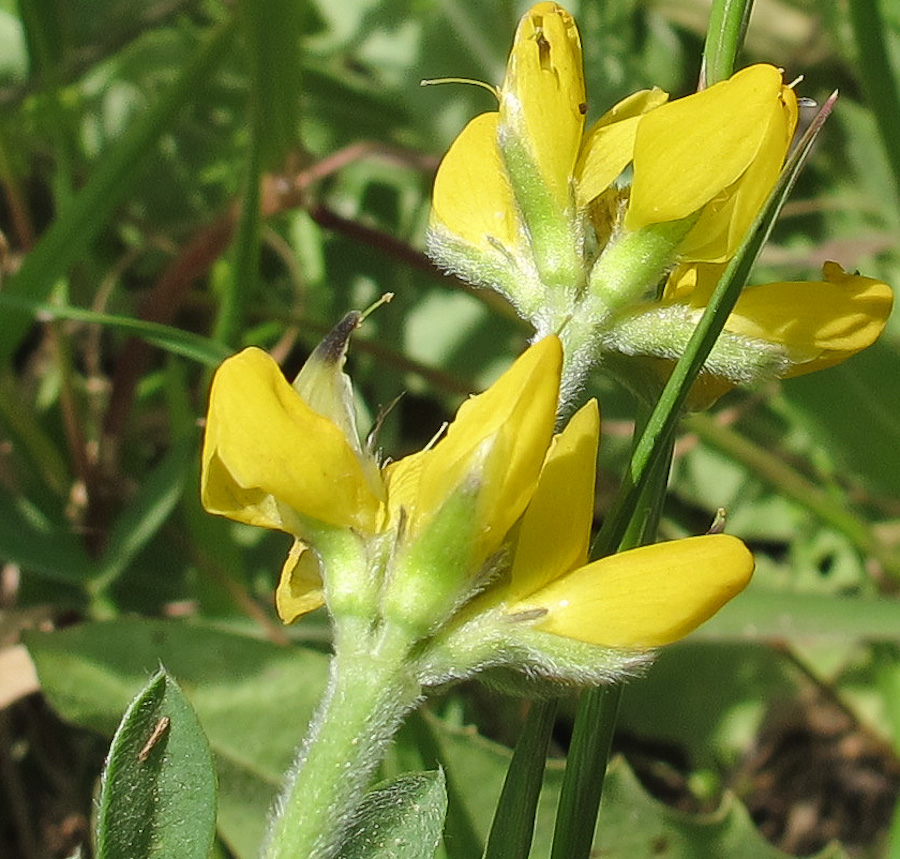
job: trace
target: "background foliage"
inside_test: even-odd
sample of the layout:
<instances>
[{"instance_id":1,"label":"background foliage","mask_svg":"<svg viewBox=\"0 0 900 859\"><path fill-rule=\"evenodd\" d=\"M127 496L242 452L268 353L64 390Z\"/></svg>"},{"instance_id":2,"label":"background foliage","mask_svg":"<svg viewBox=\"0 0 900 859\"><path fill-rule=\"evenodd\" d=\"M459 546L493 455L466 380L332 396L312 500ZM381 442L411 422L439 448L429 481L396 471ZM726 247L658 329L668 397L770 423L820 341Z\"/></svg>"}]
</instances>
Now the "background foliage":
<instances>
[{"instance_id":1,"label":"background foliage","mask_svg":"<svg viewBox=\"0 0 900 859\"><path fill-rule=\"evenodd\" d=\"M380 430L381 448L397 457L427 441L465 393L483 387L521 350L529 334L501 301L435 272L421 251L436 161L470 116L492 107L491 94L472 86L418 87L419 79L454 75L499 83L521 3L466 0L270 0L266 3L183 0L0 0L0 227L3 233L0 353L0 854L18 859L68 855L88 834L92 793L109 739L129 701L163 662L185 692L210 740L220 789L218 856L254 856L267 809L322 685L329 633L324 616L284 629L274 618L270 595L289 540L208 517L198 506L197 455L208 379L218 360L244 344L266 346L292 375L315 342L344 312L394 292L354 340L350 362L363 413L371 416L406 392ZM714 413L689 417L678 445L663 534L702 533L720 506L728 509L728 529L753 545L759 569L751 590L626 690L618 742L645 787L620 763L605 799L604 856L684 855L684 844L705 844L703 855L764 855L742 806L720 796L736 791L764 835L786 852L808 854L836 838L860 856L900 855L900 841L888 835L900 777L900 327L895 318L879 344L838 369L725 397ZM893 69L900 69L900 17L892 4L757 0L744 59L782 65L800 94L820 101L837 86L842 96L754 277L760 281L814 278L826 258L900 286L900 157L877 118L897 97L896 76L861 37L882 34ZM451 810L443 849L449 857L478 855L506 762L525 706L472 685L446 694L404 728L382 775L443 765ZM701 0L567 3L582 27L591 120L629 91L655 84L681 96L695 86L706 17ZM605 426L597 511L602 517L625 461L634 405L599 375L589 385L603 402ZM550 766L534 856L545 855L560 766ZM42 694L33 691L23 640L37 667ZM646 824L619 825L637 807ZM568 739L565 719L556 732L559 753Z\"/></svg>"}]
</instances>

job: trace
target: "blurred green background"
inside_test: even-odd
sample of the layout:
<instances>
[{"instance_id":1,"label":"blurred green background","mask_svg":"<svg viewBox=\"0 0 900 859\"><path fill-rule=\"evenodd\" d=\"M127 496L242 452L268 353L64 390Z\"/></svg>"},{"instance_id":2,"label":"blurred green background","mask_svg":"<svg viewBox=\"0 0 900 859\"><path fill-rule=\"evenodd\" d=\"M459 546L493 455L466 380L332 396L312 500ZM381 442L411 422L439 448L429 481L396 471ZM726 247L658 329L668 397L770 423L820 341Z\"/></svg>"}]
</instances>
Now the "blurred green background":
<instances>
[{"instance_id":1,"label":"blurred green background","mask_svg":"<svg viewBox=\"0 0 900 859\"><path fill-rule=\"evenodd\" d=\"M245 344L265 346L292 376L317 340L347 311L395 293L354 338L349 361L364 423L405 392L380 430L379 446L395 458L426 443L467 392L484 387L523 348L529 333L501 300L436 272L422 253L431 181L440 156L471 116L494 107L490 93L465 84L419 87L420 79L455 75L499 84L522 3L463 0L156 0L0 0L0 566L0 685L0 735L0 855L14 859L67 856L89 835L92 794L109 737L127 703L161 660L182 683L212 741L220 781L220 856L254 856L269 803L321 688L328 643L327 618L317 615L285 630L274 617L271 594L290 539L206 516L197 494L198 455L207 386L216 362ZM895 317L877 346L833 370L726 396L712 413L688 417L678 445L662 535L668 537L705 532L719 506L757 555L758 571L750 591L626 689L618 745L642 781L640 789L625 769L609 791L607 821L638 801L670 827L670 808L710 813L727 787L737 792L765 836L788 853L808 854L839 838L855 856L900 855L889 834L900 778L900 327ZM754 275L754 281L816 279L825 259L900 286L900 171L898 93L900 8L890 1L757 0L741 65L762 61L781 66L801 96L820 101L837 87L841 99ZM452 789L446 856L478 854L507 758L496 742L513 743L525 706L473 684L436 698L401 734L384 773L443 763ZM578 18L584 47L590 121L631 91L654 85L683 96L696 86L708 6L699 0L586 0L566 5ZM600 522L626 463L634 404L598 372L585 393L600 396L605 418L597 512ZM711 855L721 855L737 827L752 856L769 855L725 810L701 821ZM608 822L604 856L652 855L650 835L637 846ZM552 763L535 855L544 855L559 767ZM23 640L38 668L39 693L20 657ZM566 719L558 727L556 752L565 751Z\"/></svg>"}]
</instances>

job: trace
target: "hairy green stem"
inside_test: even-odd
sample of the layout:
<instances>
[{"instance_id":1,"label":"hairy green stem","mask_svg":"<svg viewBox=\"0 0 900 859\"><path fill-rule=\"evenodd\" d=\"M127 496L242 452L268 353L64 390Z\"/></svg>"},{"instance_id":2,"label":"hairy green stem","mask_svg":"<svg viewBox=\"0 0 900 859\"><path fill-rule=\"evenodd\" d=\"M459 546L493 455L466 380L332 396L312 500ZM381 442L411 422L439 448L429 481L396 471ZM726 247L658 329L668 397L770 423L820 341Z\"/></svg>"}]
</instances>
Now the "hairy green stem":
<instances>
[{"instance_id":1,"label":"hairy green stem","mask_svg":"<svg viewBox=\"0 0 900 859\"><path fill-rule=\"evenodd\" d=\"M374 636L362 634L339 636L331 666L328 687L291 773L271 827L262 855L266 859L330 859L339 854L345 836L354 819L353 815L387 744L396 732L404 716L420 700L421 688L404 666L409 646L404 638L387 629Z\"/></svg>"}]
</instances>

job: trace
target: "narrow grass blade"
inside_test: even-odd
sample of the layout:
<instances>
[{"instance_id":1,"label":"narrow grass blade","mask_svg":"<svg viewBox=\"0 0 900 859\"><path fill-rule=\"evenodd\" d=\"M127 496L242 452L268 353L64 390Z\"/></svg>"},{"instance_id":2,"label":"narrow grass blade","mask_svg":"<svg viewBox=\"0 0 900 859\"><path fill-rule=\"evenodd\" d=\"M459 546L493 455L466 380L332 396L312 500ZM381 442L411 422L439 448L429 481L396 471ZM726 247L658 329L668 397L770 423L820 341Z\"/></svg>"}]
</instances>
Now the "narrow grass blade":
<instances>
[{"instance_id":1,"label":"narrow grass blade","mask_svg":"<svg viewBox=\"0 0 900 859\"><path fill-rule=\"evenodd\" d=\"M104 155L88 182L73 198L62 214L50 227L27 257L18 273L4 285L4 298L9 299L26 299L36 302L45 301L58 280L81 255L93 239L109 221L115 208L123 201L135 183L142 164L155 150L156 142L171 125L181 108L197 95L198 90L214 71L231 43L232 23L226 22L217 29L186 65L169 91L126 132L115 147ZM9 303L4 315L0 340L0 364L8 362L32 322L32 316Z\"/></svg>"},{"instance_id":2,"label":"narrow grass blade","mask_svg":"<svg viewBox=\"0 0 900 859\"><path fill-rule=\"evenodd\" d=\"M484 859L527 859L531 848L538 800L542 785L548 746L557 710L557 700L533 701L521 735L517 743L507 773L485 848Z\"/></svg>"}]
</instances>

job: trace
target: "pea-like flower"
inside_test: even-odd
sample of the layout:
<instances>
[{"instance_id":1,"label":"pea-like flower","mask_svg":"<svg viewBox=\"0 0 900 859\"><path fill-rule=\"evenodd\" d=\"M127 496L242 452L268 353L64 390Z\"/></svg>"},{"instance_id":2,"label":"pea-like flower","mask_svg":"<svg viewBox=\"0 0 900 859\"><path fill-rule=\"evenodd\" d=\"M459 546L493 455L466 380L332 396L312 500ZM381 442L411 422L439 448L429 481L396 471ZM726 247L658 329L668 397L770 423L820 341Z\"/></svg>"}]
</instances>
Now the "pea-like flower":
<instances>
[{"instance_id":1,"label":"pea-like flower","mask_svg":"<svg viewBox=\"0 0 900 859\"><path fill-rule=\"evenodd\" d=\"M592 520L599 414L595 400L578 412L561 433L553 435L563 353L559 339L552 335L530 347L486 392L465 401L442 437L423 451L383 465L357 435L350 386L342 371L347 341L360 316L352 313L315 351L292 386L268 354L252 347L223 362L213 380L202 461L201 493L205 509L241 522L284 531L296 537L277 592L278 611L287 623L325 602L338 622L344 615L403 628L411 641L431 641L422 658L422 676L433 683L501 662L567 680L608 679L640 660L649 649L680 637L704 621L747 583L754 563L741 541L721 535L678 541L589 563L586 555Z\"/></svg>"},{"instance_id":2,"label":"pea-like flower","mask_svg":"<svg viewBox=\"0 0 900 859\"><path fill-rule=\"evenodd\" d=\"M476 116L457 138L440 165L435 181L428 241L429 253L439 262L468 280L502 291L543 334L556 329L584 289L590 262L596 254L595 221L610 228L619 192L610 186L632 159L639 117L665 101L668 95L657 89L636 93L611 109L584 134L586 104L580 39L573 17L554 2L541 2L523 16L516 33L504 83L499 89L499 110Z\"/></svg>"},{"instance_id":3,"label":"pea-like flower","mask_svg":"<svg viewBox=\"0 0 900 859\"><path fill-rule=\"evenodd\" d=\"M706 362L704 370L693 389L689 403L692 408L704 408L735 385L751 383L761 378L790 378L834 366L871 345L879 337L893 308L893 291L885 284L875 279L843 271L834 261L824 264L822 282L778 282L747 287L740 296ZM609 336L622 354L643 360L644 367L651 372L643 378L643 391L653 393L652 376L662 385L686 345L726 264L692 263L679 266L670 275L660 301L638 303L610 329Z\"/></svg>"},{"instance_id":4,"label":"pea-like flower","mask_svg":"<svg viewBox=\"0 0 900 859\"><path fill-rule=\"evenodd\" d=\"M433 672L439 679L446 671L444 663L475 663L484 668L512 665L526 668L529 674L577 683L609 681L642 663L651 649L679 640L709 618L748 584L754 568L753 557L741 541L725 534L706 535L647 546L588 562L589 536L594 513L594 483L600 424L598 404L592 399L574 415L564 430L553 439L533 495L510 544L511 561L497 579L457 615L442 634L432 656Z\"/></svg>"},{"instance_id":5,"label":"pea-like flower","mask_svg":"<svg viewBox=\"0 0 900 859\"><path fill-rule=\"evenodd\" d=\"M564 397L576 390L591 366L600 363L640 393L652 398L685 346L706 302L700 291L688 302L689 281L712 283L737 250L779 176L797 124L797 98L778 68L765 64L753 65L702 91L672 101L659 89L643 91L626 98L585 130L586 101L579 36L573 18L554 2L541 2L523 15L517 30L496 112L481 113L466 126L443 159L435 180L427 249L436 261L470 281L504 293L541 336L558 331L565 344ZM869 346L882 330L892 303L888 286L842 272L830 262L823 283L748 288L705 368L693 404L708 403L732 386L819 369ZM631 184L621 181L630 164Z\"/></svg>"}]
</instances>

